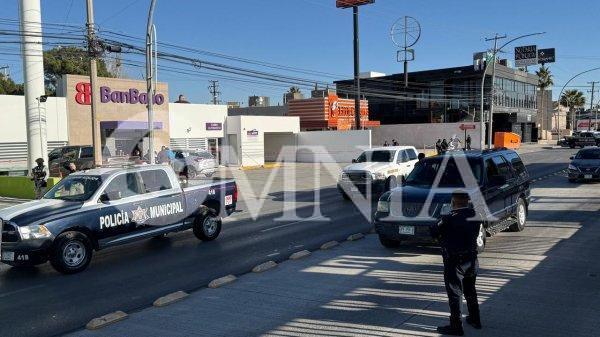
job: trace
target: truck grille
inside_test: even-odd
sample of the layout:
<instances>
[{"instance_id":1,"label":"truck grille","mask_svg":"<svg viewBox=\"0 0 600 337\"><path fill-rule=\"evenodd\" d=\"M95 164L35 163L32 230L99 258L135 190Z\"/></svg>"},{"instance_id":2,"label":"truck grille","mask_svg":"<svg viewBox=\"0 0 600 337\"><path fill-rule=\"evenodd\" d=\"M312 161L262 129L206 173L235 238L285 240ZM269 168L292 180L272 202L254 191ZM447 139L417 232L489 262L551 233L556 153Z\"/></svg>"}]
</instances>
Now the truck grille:
<instances>
[{"instance_id":1,"label":"truck grille","mask_svg":"<svg viewBox=\"0 0 600 337\"><path fill-rule=\"evenodd\" d=\"M16 242L20 240L19 233L17 227L7 222L3 221L0 218L0 222L2 225L2 242Z\"/></svg>"},{"instance_id":2,"label":"truck grille","mask_svg":"<svg viewBox=\"0 0 600 337\"><path fill-rule=\"evenodd\" d=\"M348 172L347 175L349 180L354 183L360 183L362 184L370 182L371 177L370 173L366 172Z\"/></svg>"}]
</instances>

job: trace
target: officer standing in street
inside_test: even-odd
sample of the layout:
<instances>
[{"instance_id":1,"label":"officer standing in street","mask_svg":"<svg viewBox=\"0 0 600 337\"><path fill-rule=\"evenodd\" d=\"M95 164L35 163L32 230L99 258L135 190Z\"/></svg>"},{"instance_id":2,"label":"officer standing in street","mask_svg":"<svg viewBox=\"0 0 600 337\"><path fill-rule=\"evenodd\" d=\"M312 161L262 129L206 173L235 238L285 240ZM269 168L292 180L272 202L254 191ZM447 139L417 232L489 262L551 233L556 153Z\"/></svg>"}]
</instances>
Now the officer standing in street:
<instances>
[{"instance_id":1,"label":"officer standing in street","mask_svg":"<svg viewBox=\"0 0 600 337\"><path fill-rule=\"evenodd\" d=\"M440 334L461 336L464 334L461 315L462 295L464 294L469 314L466 319L467 323L477 329L482 328L475 284L478 271L477 242L481 221L476 216L475 210L469 206L470 199L467 192L457 191L452 194L452 211L447 215L443 216L437 228L442 252L444 267L444 281L449 301L450 313L450 325L436 328Z\"/></svg>"},{"instance_id":2,"label":"officer standing in street","mask_svg":"<svg viewBox=\"0 0 600 337\"><path fill-rule=\"evenodd\" d=\"M35 199L40 199L45 194L47 185L47 180L48 172L47 168L44 164L44 160L45 159L41 158L36 159L37 166L32 168L32 176L31 180L35 183L34 184Z\"/></svg>"}]
</instances>

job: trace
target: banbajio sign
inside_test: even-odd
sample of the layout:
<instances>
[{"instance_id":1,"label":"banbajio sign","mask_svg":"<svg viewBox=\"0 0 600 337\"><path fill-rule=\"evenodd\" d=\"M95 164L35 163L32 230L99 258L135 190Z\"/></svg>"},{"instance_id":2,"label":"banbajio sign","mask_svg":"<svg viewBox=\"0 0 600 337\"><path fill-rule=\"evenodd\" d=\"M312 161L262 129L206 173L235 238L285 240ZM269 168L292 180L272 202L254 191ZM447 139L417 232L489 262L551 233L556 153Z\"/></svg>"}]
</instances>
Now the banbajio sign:
<instances>
[{"instance_id":1,"label":"banbajio sign","mask_svg":"<svg viewBox=\"0 0 600 337\"><path fill-rule=\"evenodd\" d=\"M137 104L141 104L145 105L148 104L148 97L146 92L139 93L139 89L131 88L127 91L112 91L108 86L101 86L99 91L100 97L100 103ZM92 97L91 83L80 82L75 85L76 94L75 95L75 100L78 104L85 105L90 105ZM164 103L165 99L163 94L158 93L153 96L153 103L157 105L161 105Z\"/></svg>"}]
</instances>

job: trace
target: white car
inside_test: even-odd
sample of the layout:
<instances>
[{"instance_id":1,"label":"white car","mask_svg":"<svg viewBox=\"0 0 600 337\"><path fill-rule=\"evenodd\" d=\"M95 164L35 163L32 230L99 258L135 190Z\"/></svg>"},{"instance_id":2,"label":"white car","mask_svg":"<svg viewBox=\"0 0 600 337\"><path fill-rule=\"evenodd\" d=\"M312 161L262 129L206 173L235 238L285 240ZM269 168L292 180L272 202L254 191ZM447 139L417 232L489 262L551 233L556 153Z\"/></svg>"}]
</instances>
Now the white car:
<instances>
[{"instance_id":1,"label":"white car","mask_svg":"<svg viewBox=\"0 0 600 337\"><path fill-rule=\"evenodd\" d=\"M351 193L360 193L364 194L368 192L377 193L388 191L398 186L398 182L408 175L413 169L418 160L417 149L411 146L392 146L390 147L379 147L366 150L356 159L354 159L352 164L344 168L341 174L337 185L340 192L345 199L349 199Z\"/></svg>"}]
</instances>

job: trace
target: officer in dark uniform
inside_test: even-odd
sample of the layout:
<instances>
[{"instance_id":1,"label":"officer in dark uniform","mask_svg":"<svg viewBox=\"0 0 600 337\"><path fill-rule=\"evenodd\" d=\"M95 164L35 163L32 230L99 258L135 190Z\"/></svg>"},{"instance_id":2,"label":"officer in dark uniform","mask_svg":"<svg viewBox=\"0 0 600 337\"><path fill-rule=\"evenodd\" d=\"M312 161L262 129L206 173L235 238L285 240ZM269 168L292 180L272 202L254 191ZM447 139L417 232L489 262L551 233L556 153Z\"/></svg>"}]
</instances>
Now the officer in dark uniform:
<instances>
[{"instance_id":1,"label":"officer in dark uniform","mask_svg":"<svg viewBox=\"0 0 600 337\"><path fill-rule=\"evenodd\" d=\"M478 270L477 247L477 240L481 223L473 208L469 207L470 196L465 192L458 191L452 194L452 211L447 215L443 216L437 228L442 251L444 266L444 281L449 301L450 313L450 325L436 328L441 334L462 336L464 334L461 317L462 295L465 297L469 314L465 320L476 329L481 329L480 315L475 284Z\"/></svg>"}]
</instances>

